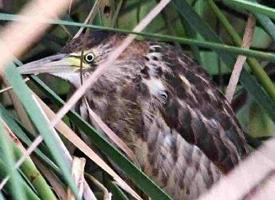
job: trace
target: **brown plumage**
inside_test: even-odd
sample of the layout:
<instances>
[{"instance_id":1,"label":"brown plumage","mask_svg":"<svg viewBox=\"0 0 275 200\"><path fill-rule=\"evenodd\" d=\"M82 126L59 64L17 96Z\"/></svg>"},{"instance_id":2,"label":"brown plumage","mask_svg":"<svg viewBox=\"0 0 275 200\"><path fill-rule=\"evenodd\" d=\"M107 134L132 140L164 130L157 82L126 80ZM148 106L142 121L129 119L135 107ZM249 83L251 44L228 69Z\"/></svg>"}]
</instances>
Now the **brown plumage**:
<instances>
[{"instance_id":1,"label":"brown plumage","mask_svg":"<svg viewBox=\"0 0 275 200\"><path fill-rule=\"evenodd\" d=\"M248 147L244 138L243 132L230 106L223 96L212 82L207 74L192 60L176 50L173 46L163 43L148 41L134 41L127 49L99 79L89 90L86 95L89 105L101 118L131 149L135 154L141 168L147 174L176 200L187 199L194 199L211 187L222 175L232 169L248 153ZM120 44L124 36L119 34L96 31L85 40L81 37L70 42L62 51L66 58L71 57L80 59L80 52L85 42L85 50L83 75L84 81L88 74L92 73L100 63L104 61L112 50ZM79 66L77 70L75 62L71 66L74 70L70 72L47 72L71 82L75 87L79 87L80 83ZM79 113L93 124L92 120L88 116L87 108L84 103L80 103ZM27 65L37 64L42 65L40 60ZM26 69L23 73L29 73ZM52 63L56 62L55 58Z\"/></svg>"}]
</instances>

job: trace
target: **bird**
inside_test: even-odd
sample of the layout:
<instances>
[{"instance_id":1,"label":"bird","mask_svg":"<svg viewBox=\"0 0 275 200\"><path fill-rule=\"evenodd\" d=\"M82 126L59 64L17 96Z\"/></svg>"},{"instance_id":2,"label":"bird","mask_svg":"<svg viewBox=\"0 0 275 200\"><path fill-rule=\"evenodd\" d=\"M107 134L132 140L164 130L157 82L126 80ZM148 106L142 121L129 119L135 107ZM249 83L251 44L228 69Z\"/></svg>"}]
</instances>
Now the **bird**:
<instances>
[{"instance_id":1,"label":"bird","mask_svg":"<svg viewBox=\"0 0 275 200\"><path fill-rule=\"evenodd\" d=\"M89 89L85 94L88 105L133 152L140 168L175 200L191 200L197 198L208 190L223 176L229 172L243 159L249 154L249 148L244 136L244 132L235 115L229 103L203 68L196 62L173 45L166 42L144 39L135 39L127 48L107 69ZM96 70L98 66L106 60L113 50L119 46L126 36L118 32L94 30L87 34L82 34L68 43L58 54L27 63L18 68L21 74L35 74L46 73L65 80L72 84L76 89ZM89 117L87 108L82 100L77 109L82 117L97 128L95 123Z\"/></svg>"}]
</instances>

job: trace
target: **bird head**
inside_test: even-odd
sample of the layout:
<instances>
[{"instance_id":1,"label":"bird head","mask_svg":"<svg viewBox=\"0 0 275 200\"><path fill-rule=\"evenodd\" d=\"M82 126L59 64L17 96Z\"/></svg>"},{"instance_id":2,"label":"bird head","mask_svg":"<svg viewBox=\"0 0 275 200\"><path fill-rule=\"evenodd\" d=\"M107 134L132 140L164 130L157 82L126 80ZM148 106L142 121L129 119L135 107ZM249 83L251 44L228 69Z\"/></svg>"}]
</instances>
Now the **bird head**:
<instances>
[{"instance_id":1,"label":"bird head","mask_svg":"<svg viewBox=\"0 0 275 200\"><path fill-rule=\"evenodd\" d=\"M89 74L93 72L99 64L103 62L108 56L111 51L116 44L118 40L118 35L110 32L99 31L95 31L89 35L81 34L78 38L74 39L66 45L60 53L37 60L23 65L18 68L21 74L40 74L45 73L53 75L61 78L68 81L76 87L79 87L80 83L80 71L82 71L82 76L85 78L87 74Z\"/></svg>"}]
</instances>

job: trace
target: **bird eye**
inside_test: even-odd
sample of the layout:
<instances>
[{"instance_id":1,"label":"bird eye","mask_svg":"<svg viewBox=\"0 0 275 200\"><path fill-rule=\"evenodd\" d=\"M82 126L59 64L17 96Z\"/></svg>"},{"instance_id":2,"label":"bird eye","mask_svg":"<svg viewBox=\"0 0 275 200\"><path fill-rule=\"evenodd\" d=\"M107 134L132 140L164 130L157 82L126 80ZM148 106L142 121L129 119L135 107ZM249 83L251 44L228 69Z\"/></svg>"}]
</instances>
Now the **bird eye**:
<instances>
[{"instance_id":1,"label":"bird eye","mask_svg":"<svg viewBox=\"0 0 275 200\"><path fill-rule=\"evenodd\" d=\"M93 53L89 53L85 55L84 60L88 63L92 63L94 61L95 57L95 55Z\"/></svg>"}]
</instances>

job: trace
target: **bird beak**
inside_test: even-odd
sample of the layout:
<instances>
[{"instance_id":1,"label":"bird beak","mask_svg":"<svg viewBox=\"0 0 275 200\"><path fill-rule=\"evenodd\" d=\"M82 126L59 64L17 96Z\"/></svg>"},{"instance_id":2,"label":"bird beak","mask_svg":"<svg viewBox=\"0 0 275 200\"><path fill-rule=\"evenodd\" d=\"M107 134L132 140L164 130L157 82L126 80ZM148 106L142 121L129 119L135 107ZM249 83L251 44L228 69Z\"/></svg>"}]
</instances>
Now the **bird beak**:
<instances>
[{"instance_id":1,"label":"bird beak","mask_svg":"<svg viewBox=\"0 0 275 200\"><path fill-rule=\"evenodd\" d=\"M59 54L51 56L42 59L25 64L17 68L21 74L37 74L46 73L53 74L60 73L73 72L75 67L74 62L76 62L76 58L74 58L67 54ZM79 64L79 60L78 58L78 62Z\"/></svg>"}]
</instances>

